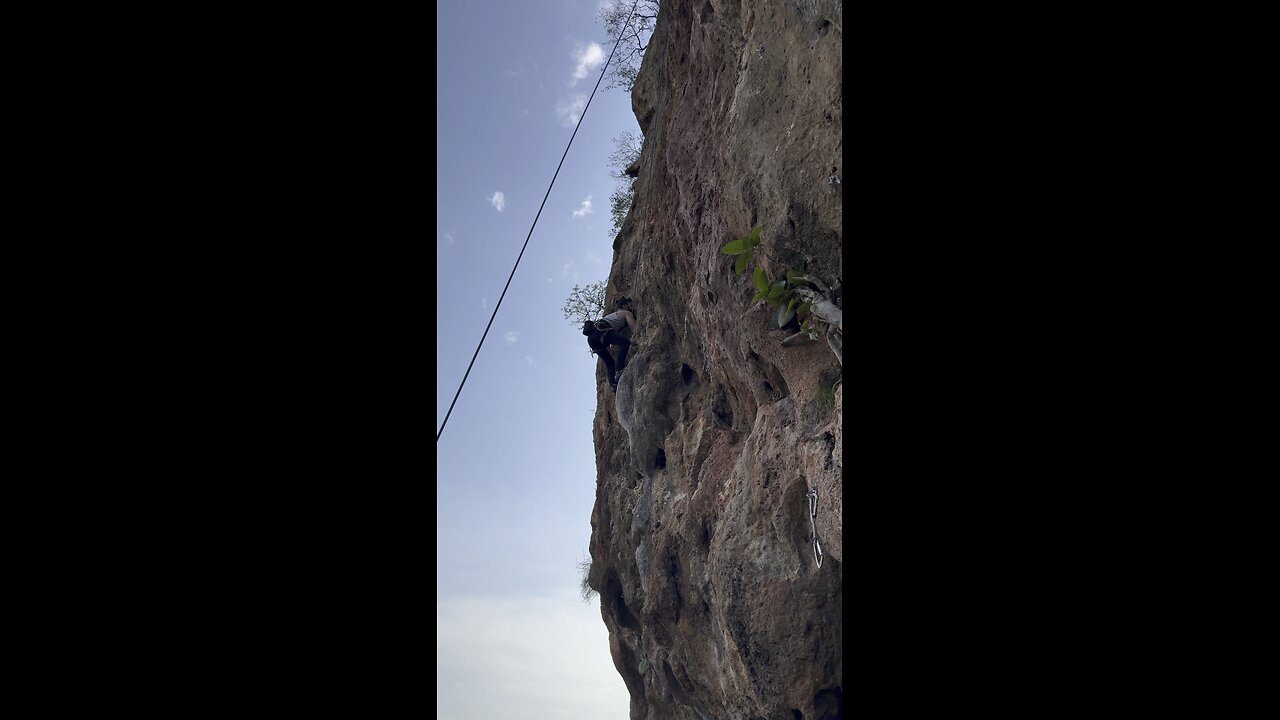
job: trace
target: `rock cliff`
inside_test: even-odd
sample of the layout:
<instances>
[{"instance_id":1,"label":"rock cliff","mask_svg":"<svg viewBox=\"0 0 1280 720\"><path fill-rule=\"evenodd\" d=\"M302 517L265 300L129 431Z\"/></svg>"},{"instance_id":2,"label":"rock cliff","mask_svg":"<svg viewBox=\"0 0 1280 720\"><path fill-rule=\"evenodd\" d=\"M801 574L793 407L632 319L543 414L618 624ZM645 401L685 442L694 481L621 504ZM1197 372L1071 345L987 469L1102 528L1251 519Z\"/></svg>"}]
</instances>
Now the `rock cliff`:
<instances>
[{"instance_id":1,"label":"rock cliff","mask_svg":"<svg viewBox=\"0 0 1280 720\"><path fill-rule=\"evenodd\" d=\"M607 298L633 297L639 327L615 396L598 366L599 401L594 426L598 479L592 524L590 585L599 593L614 663L630 691L632 720L828 720L842 716L842 401L841 364L823 341L782 346L793 330L768 329L769 307L752 303L752 272L738 273L720 247L762 225L762 242L751 259L773 277L800 266L829 284L841 280L842 16L840 3L774 0L665 0L633 92L633 108L645 136L630 216L615 241ZM811 519L823 552L820 568L815 560ZM817 490L816 517L811 518L807 492Z\"/></svg>"}]
</instances>

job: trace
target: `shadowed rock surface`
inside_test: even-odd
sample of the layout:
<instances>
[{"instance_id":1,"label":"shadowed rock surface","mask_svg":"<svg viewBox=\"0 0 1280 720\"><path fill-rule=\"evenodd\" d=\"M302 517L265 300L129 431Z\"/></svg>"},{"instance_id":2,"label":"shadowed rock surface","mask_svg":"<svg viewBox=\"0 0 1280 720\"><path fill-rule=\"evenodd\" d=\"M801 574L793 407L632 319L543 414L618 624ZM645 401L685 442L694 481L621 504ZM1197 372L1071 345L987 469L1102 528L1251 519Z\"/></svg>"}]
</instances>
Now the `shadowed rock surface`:
<instances>
[{"instance_id":1,"label":"shadowed rock surface","mask_svg":"<svg viewBox=\"0 0 1280 720\"><path fill-rule=\"evenodd\" d=\"M838 2L672 2L664 0L655 33L633 90L633 108L645 135L632 210L615 241L607 303L622 295L634 298L638 329L615 397L597 365L598 405L594 428L598 478L592 524L590 585L598 592L615 665L630 691L632 720L829 720L842 717L842 510L841 370L825 342L781 346L792 330L768 330L769 306L752 304L751 271L738 275L720 246L764 226L750 267L762 266L772 277L802 266L829 284L842 279L842 185L831 177L842 174L841 9ZM818 490L816 529L825 554L820 568L815 562L806 492Z\"/></svg>"}]
</instances>

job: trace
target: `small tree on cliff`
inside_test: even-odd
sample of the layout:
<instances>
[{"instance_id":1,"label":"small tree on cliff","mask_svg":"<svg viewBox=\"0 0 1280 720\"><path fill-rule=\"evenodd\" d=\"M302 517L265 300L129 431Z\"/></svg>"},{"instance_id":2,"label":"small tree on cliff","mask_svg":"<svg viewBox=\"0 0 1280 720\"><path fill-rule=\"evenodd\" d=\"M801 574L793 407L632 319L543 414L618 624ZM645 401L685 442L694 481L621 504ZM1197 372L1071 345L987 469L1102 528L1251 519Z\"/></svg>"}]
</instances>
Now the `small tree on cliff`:
<instances>
[{"instance_id":1,"label":"small tree on cliff","mask_svg":"<svg viewBox=\"0 0 1280 720\"><path fill-rule=\"evenodd\" d=\"M592 565L592 561L588 558L583 560L578 563L578 568L580 575L580 595L582 602L587 603L598 593L589 585L589 578Z\"/></svg>"},{"instance_id":2,"label":"small tree on cliff","mask_svg":"<svg viewBox=\"0 0 1280 720\"><path fill-rule=\"evenodd\" d=\"M609 166L614 169L609 174L619 180L624 180L629 177L626 173L626 169L639 157L641 150L642 138L632 131L624 131L614 137L615 149L609 157Z\"/></svg>"},{"instance_id":3,"label":"small tree on cliff","mask_svg":"<svg viewBox=\"0 0 1280 720\"><path fill-rule=\"evenodd\" d=\"M586 321L598 319L604 316L606 281L601 280L581 288L576 283L563 308L564 317L576 329L580 329Z\"/></svg>"},{"instance_id":4,"label":"small tree on cliff","mask_svg":"<svg viewBox=\"0 0 1280 720\"><path fill-rule=\"evenodd\" d=\"M609 5L599 11L598 18L607 32L609 44L618 41L618 48L608 72L609 83L607 89L619 87L630 93L658 16L660 0L639 0L638 4L633 0L612 0ZM636 9L632 15L633 4Z\"/></svg>"},{"instance_id":5,"label":"small tree on cliff","mask_svg":"<svg viewBox=\"0 0 1280 720\"><path fill-rule=\"evenodd\" d=\"M634 199L632 176L627 174L627 170L639 157L641 149L641 137L632 132L624 131L613 138L616 150L609 156L610 175L621 182L610 198L610 205L612 221L612 232L615 237L620 231Z\"/></svg>"},{"instance_id":6,"label":"small tree on cliff","mask_svg":"<svg viewBox=\"0 0 1280 720\"><path fill-rule=\"evenodd\" d=\"M610 205L612 220L612 231L615 237L620 231L627 215L631 208L634 197L634 193L629 183L618 188L610 197Z\"/></svg>"},{"instance_id":7,"label":"small tree on cliff","mask_svg":"<svg viewBox=\"0 0 1280 720\"><path fill-rule=\"evenodd\" d=\"M769 329L783 329L798 323L799 331L782 340L782 346L790 346L806 340L817 340L820 330L824 332L828 345L838 362L842 366L842 310L836 302L841 288L839 280L830 286L814 275L801 270L787 269L784 275L772 280L762 267L757 266L752 277L756 292L750 304L765 301L774 311L769 314ZM736 257L734 268L736 273L744 273L760 241L760 236L763 226L757 226L745 237L726 243L721 249L722 253Z\"/></svg>"}]
</instances>

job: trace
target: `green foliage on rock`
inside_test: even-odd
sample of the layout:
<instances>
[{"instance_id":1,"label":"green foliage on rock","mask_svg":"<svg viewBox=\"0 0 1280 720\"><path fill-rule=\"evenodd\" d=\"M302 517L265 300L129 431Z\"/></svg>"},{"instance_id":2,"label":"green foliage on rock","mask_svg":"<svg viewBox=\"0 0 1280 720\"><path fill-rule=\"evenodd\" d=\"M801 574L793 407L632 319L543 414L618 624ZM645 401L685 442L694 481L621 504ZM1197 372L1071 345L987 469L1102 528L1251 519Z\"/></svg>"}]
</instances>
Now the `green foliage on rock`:
<instances>
[{"instance_id":1,"label":"green foliage on rock","mask_svg":"<svg viewBox=\"0 0 1280 720\"><path fill-rule=\"evenodd\" d=\"M816 395L819 408L824 412L829 412L834 409L835 399L835 391L842 380L839 369L822 373L819 378L816 389Z\"/></svg>"},{"instance_id":2,"label":"green foliage on rock","mask_svg":"<svg viewBox=\"0 0 1280 720\"><path fill-rule=\"evenodd\" d=\"M631 184L627 183L618 188L610 197L612 224L612 232L615 237L619 233L632 206L634 195Z\"/></svg>"},{"instance_id":3,"label":"green foliage on rock","mask_svg":"<svg viewBox=\"0 0 1280 720\"><path fill-rule=\"evenodd\" d=\"M627 175L627 169L639 158L643 139L631 131L624 131L613 138L615 148L609 159L609 166L614 169L609 174L620 182L610 199L610 206L612 222L612 232L615 238L621 230L626 218L632 207L634 199L634 188L631 176Z\"/></svg>"},{"instance_id":4,"label":"green foliage on rock","mask_svg":"<svg viewBox=\"0 0 1280 720\"><path fill-rule=\"evenodd\" d=\"M607 89L620 88L630 93L654 28L660 7L659 0L642 0L638 2L623 0L612 0L598 10L597 18L604 27L608 40L601 45L607 47L616 43L617 49L613 62L607 72L608 82Z\"/></svg>"},{"instance_id":5,"label":"green foliage on rock","mask_svg":"<svg viewBox=\"0 0 1280 720\"><path fill-rule=\"evenodd\" d=\"M606 280L601 280L583 287L575 285L562 309L565 319L576 329L580 329L585 321L598 319L604 315L605 305Z\"/></svg>"},{"instance_id":6,"label":"green foliage on rock","mask_svg":"<svg viewBox=\"0 0 1280 720\"><path fill-rule=\"evenodd\" d=\"M810 304L794 291L808 285L804 270L787 269L782 277L771 280L763 268L757 266L751 278L757 291L751 300L751 305L764 300L773 310L770 315L769 329L783 328L798 316L801 321L801 329L816 337L816 331L808 321ZM762 226L757 226L748 235L725 244L721 249L722 253L735 256L735 272L740 273L745 271L756 247L760 246Z\"/></svg>"},{"instance_id":7,"label":"green foliage on rock","mask_svg":"<svg viewBox=\"0 0 1280 720\"><path fill-rule=\"evenodd\" d=\"M721 248L721 253L738 256L735 262L735 272L740 273L745 270L755 247L759 245L762 226L757 226L745 237L728 243Z\"/></svg>"}]
</instances>

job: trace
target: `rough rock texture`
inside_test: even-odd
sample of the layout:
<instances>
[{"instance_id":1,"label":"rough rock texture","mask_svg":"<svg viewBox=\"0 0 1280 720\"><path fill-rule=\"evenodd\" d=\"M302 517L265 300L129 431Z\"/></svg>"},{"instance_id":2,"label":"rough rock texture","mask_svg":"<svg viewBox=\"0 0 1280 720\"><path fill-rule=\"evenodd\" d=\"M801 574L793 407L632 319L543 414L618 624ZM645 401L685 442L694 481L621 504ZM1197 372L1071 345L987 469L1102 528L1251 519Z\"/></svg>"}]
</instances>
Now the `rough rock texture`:
<instances>
[{"instance_id":1,"label":"rough rock texture","mask_svg":"<svg viewBox=\"0 0 1280 720\"><path fill-rule=\"evenodd\" d=\"M645 135L632 211L616 241L607 301L624 294L635 299L638 331L615 397L598 368L599 401L594 428L598 475L589 581L599 594L614 661L630 692L632 720L825 720L841 717L842 460L840 367L824 342L782 347L787 331L768 329L768 306L751 304L751 272L737 274L719 247L761 225L763 242L752 258L774 277L801 264L828 283L842 279L842 186L831 175L841 173L841 8L839 2L664 0L655 33L633 91L633 108ZM825 553L822 567L815 565L806 492L818 490L817 534Z\"/></svg>"}]
</instances>

